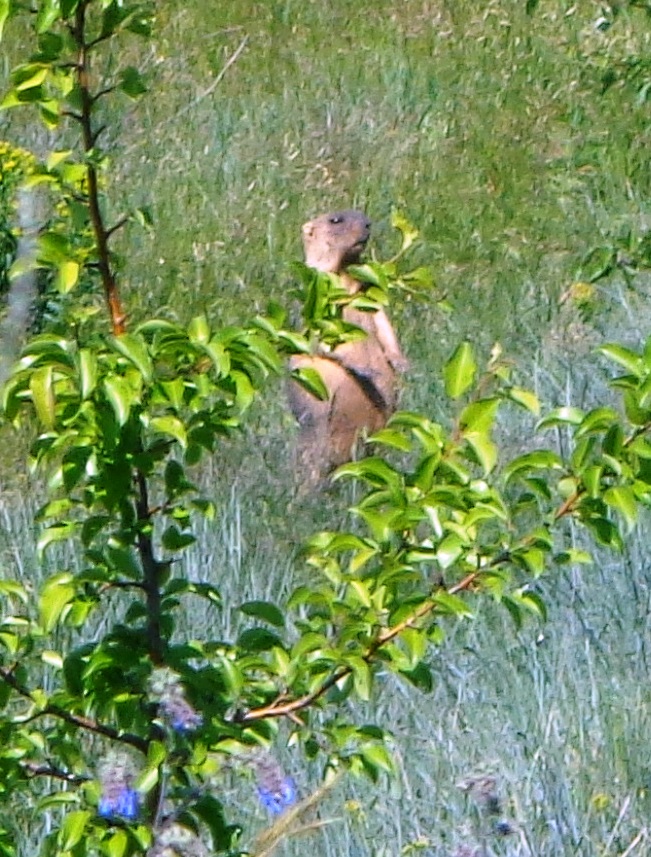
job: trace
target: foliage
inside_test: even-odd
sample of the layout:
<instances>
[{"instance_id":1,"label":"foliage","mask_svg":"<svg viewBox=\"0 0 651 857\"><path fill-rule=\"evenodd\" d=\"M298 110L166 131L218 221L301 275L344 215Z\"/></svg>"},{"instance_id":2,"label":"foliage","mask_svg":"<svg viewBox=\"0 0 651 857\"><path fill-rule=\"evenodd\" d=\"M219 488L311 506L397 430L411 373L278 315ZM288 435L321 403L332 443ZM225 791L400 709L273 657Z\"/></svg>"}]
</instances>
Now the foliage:
<instances>
[{"instance_id":1,"label":"foliage","mask_svg":"<svg viewBox=\"0 0 651 857\"><path fill-rule=\"evenodd\" d=\"M35 158L30 152L12 145L6 141L0 141L0 294L5 294L9 288L9 269L15 257L17 243L15 235L11 225L15 221L16 193L17 188L34 169L35 165Z\"/></svg>"},{"instance_id":2,"label":"foliage","mask_svg":"<svg viewBox=\"0 0 651 857\"><path fill-rule=\"evenodd\" d=\"M315 583L295 589L285 610L267 601L248 602L239 608L252 622L236 639L180 640L175 626L184 602L198 597L220 608L222 595L212 584L175 574L175 559L194 541L193 519L215 511L193 484L193 468L242 425L243 415L287 351L312 349L314 336L327 346L358 333L342 323L336 308L344 299L335 280L301 269L306 298L305 336L284 330L284 314L278 307L247 325L217 328L204 314L184 325L153 318L129 330L110 244L125 218L106 226L103 184L109 166L96 111L114 89L133 99L146 95L146 83L133 66L116 69L110 81L94 80L92 63L118 34L150 38L153 4L98 0L42 0L35 18L39 52L15 70L4 106L33 105L50 128L67 118L79 126L83 150L54 153L38 178L57 187L81 230L78 242L65 231L41 234L39 263L55 267L60 291L76 295L84 275L101 283L112 331L106 336L83 304L71 305L68 330L32 338L3 392L4 418L36 428L32 459L49 477L50 500L41 508L42 552L60 540L75 539L85 564L77 575L63 569L46 580L35 598L27 585L2 580L1 751L3 801L26 798L55 821L41 849L46 854L137 854L233 852L241 829L226 818L219 787L233 766L253 768L262 802L275 814L296 802L296 786L274 759L260 754L278 735L280 720L307 758L376 778L394 768L380 726L358 723L351 702L368 700L380 685L377 673L391 671L425 690L433 685L427 646L440 641L446 619L472 616L472 603L481 593L494 597L519 623L525 610L544 616L545 606L531 584L552 564L589 561L589 556L565 545L564 520L584 525L599 542L617 548L648 495L651 344L640 354L613 344L602 352L627 371L612 383L622 394L624 416L611 408L560 409L542 418L539 430L561 426L570 432L568 457L538 447L510 461L501 460L493 429L505 404L538 412L537 397L514 383L512 370L496 349L484 373L470 344L458 345L444 369L444 388L459 410L449 428L414 413L399 414L371 440L386 453L341 467L336 478L358 478L368 489L353 510L361 525L356 531L319 533L306 550ZM354 269L369 286L356 304L371 309L385 302L391 286L412 289L431 285L424 269L400 275L396 259ZM417 236L397 215L404 253ZM120 619L102 626L97 620L115 604ZM0 22L20 9L7 1L0 5ZM13 854L12 838L0 836L0 853Z\"/></svg>"}]
</instances>

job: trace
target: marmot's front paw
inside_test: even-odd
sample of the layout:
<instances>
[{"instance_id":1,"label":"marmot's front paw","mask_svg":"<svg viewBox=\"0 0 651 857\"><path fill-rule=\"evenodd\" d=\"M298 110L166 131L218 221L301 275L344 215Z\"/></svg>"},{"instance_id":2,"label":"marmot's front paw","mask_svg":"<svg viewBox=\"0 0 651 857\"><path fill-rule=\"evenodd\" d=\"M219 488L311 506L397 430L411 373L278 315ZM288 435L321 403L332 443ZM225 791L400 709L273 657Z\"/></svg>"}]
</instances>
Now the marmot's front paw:
<instances>
[{"instance_id":1,"label":"marmot's front paw","mask_svg":"<svg viewBox=\"0 0 651 857\"><path fill-rule=\"evenodd\" d=\"M411 367L410 362L404 355L400 354L399 355L391 356L389 359L390 364L395 371L401 374L408 372Z\"/></svg>"}]
</instances>

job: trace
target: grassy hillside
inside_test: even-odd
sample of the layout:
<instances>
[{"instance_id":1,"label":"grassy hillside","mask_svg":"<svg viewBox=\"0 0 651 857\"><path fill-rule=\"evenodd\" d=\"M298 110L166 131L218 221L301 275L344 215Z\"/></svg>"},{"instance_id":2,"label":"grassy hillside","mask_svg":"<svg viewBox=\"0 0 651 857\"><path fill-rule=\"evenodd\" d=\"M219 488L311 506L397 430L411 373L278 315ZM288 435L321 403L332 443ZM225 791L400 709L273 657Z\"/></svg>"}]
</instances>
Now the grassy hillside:
<instances>
[{"instance_id":1,"label":"grassy hillside","mask_svg":"<svg viewBox=\"0 0 651 857\"><path fill-rule=\"evenodd\" d=\"M399 207L423 232L413 258L433 268L438 290L426 301L401 301L391 310L413 365L403 402L440 420L448 417L441 395L440 367L459 339L471 339L485 356L497 339L519 364L523 384L535 387L544 402L586 404L603 395L603 368L588 352L603 338L636 343L648 333L650 314L651 144L651 20L642 8L602 2L421 0L353 4L345 0L249 0L206 2L170 0L160 4L155 50L125 44L132 63L144 66L153 97L111 116L116 180L109 193L114 211L147 205L155 223L150 234L132 225L120 239L127 302L135 319L153 313L184 319L203 310L224 321L241 320L264 308L268 299L291 302L290 261L301 257L300 224L310 216L336 207L363 207L375 221L373 251L386 256L395 246L388 213ZM545 583L550 623L517 632L489 606L475 622L453 627L433 661L441 681L427 698L386 678L372 707L394 732L402 776L385 787L346 784L323 811L339 821L287 847L288 855L313 847L328 855L385 857L422 850L427 855L640 855L648 853L651 768L648 758L649 590L651 579L642 530L624 557L604 557L597 567L559 571ZM355 489L350 487L297 506L289 475L293 422L286 412L280 383L273 383L242 441L230 444L202 477L214 492L220 514L186 562L223 587L225 599L278 598L307 572L294 557L305 534L343 519ZM38 559L24 544L32 507L12 467L0 474L0 555L7 573L38 577ZM501 815L514 830L501 838L457 783L476 773L496 775L502 799ZM0 136L45 152L53 140L14 115L0 117ZM235 618L208 614L193 616L192 635L218 623L227 634ZM526 446L531 426L503 426L504 436ZM240 810L244 786L233 781L228 796ZM295 777L305 789L312 773L298 769ZM21 34L16 31L9 53L19 56ZM453 309L445 314L436 299L443 293ZM245 810L261 824L260 811L245 801Z\"/></svg>"}]
</instances>

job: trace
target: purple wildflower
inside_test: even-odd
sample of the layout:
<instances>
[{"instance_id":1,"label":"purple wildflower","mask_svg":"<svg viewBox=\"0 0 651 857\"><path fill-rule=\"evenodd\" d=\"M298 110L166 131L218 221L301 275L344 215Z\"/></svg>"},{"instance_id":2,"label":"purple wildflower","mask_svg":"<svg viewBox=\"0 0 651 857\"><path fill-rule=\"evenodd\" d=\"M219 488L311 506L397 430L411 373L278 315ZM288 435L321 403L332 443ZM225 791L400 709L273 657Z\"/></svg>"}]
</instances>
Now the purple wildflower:
<instances>
[{"instance_id":1,"label":"purple wildflower","mask_svg":"<svg viewBox=\"0 0 651 857\"><path fill-rule=\"evenodd\" d=\"M254 763L258 782L257 790L261 803L274 815L278 815L297 801L297 791L293 779L285 774L276 759L269 754L265 754L255 758Z\"/></svg>"},{"instance_id":2,"label":"purple wildflower","mask_svg":"<svg viewBox=\"0 0 651 857\"><path fill-rule=\"evenodd\" d=\"M294 781L288 776L280 785L278 789L274 791L270 791L259 784L257 790L261 803L274 815L280 814L288 807L295 804L297 795Z\"/></svg>"},{"instance_id":3,"label":"purple wildflower","mask_svg":"<svg viewBox=\"0 0 651 857\"><path fill-rule=\"evenodd\" d=\"M179 675L166 667L154 670L149 680L149 690L152 697L158 704L163 717L175 731L183 733L192 731L200 726L203 721L202 715L195 710L185 697L185 691L180 682Z\"/></svg>"},{"instance_id":4,"label":"purple wildflower","mask_svg":"<svg viewBox=\"0 0 651 857\"><path fill-rule=\"evenodd\" d=\"M140 806L140 794L131 787L134 774L134 766L130 757L124 753L116 752L110 752L102 762L100 768L101 795L98 805L98 814L105 819L122 818L128 820L133 820L137 818Z\"/></svg>"},{"instance_id":5,"label":"purple wildflower","mask_svg":"<svg viewBox=\"0 0 651 857\"><path fill-rule=\"evenodd\" d=\"M115 794L109 795L105 793L100 799L98 806L98 813L102 818L109 819L118 817L130 820L135 820L139 814L140 797L137 791L124 786Z\"/></svg>"},{"instance_id":6,"label":"purple wildflower","mask_svg":"<svg viewBox=\"0 0 651 857\"><path fill-rule=\"evenodd\" d=\"M188 701L181 696L161 701L161 707L166 718L170 722L173 729L178 732L185 732L192 731L200 726L203 721L202 715L195 711Z\"/></svg>"}]
</instances>

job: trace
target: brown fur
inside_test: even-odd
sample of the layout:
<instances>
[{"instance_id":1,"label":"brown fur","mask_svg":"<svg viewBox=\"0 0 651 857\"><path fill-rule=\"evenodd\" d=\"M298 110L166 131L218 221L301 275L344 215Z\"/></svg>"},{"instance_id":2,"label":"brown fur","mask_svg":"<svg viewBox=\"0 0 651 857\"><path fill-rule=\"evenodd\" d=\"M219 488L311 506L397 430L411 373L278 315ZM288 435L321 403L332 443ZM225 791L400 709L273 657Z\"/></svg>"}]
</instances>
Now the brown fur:
<instances>
[{"instance_id":1,"label":"brown fur","mask_svg":"<svg viewBox=\"0 0 651 857\"><path fill-rule=\"evenodd\" d=\"M302 477L310 482L316 481L331 469L351 459L358 436L363 431L371 433L381 429L398 404L398 375L408 367L389 318L384 311L366 312L347 306L343 311L343 319L363 329L367 334L366 339L341 344L331 351L318 356L296 355L290 361L290 368L312 368L318 371L329 393L328 401L321 401L296 382L290 382L289 397L290 406L299 423L299 465ZM363 213L356 211L343 211L321 216L304 224L302 232L307 264L321 271L339 273L344 286L352 294L359 290L360 284L344 272L347 265L357 263L370 235L370 222Z\"/></svg>"}]
</instances>

